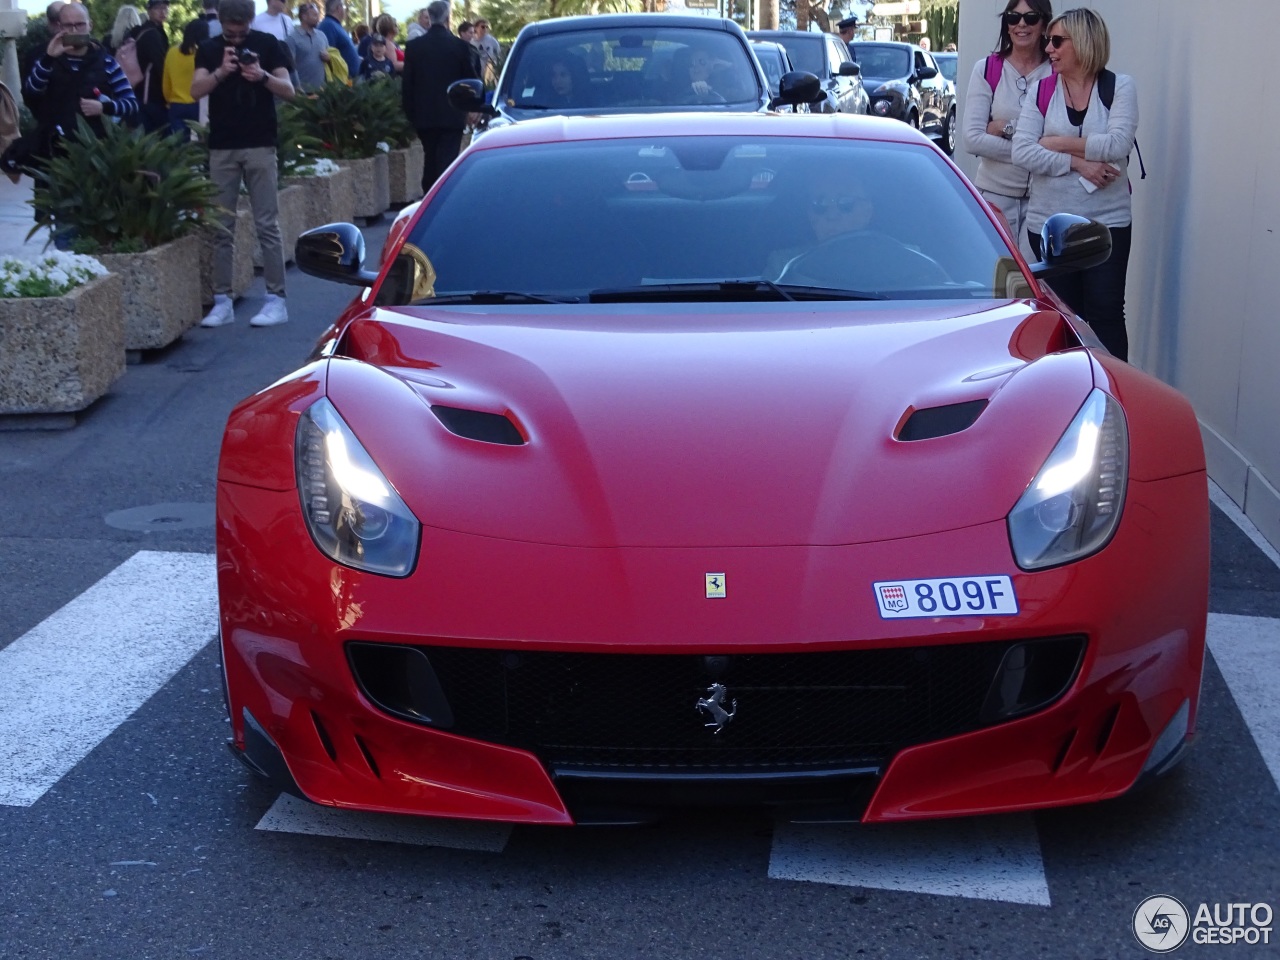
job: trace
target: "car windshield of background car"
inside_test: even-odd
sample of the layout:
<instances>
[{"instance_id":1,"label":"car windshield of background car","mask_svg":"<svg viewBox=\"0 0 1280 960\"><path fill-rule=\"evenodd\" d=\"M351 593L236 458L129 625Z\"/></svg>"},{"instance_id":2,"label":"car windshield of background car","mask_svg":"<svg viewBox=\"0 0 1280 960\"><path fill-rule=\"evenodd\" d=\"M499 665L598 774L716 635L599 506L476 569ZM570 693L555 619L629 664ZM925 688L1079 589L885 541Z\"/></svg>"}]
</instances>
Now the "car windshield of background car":
<instances>
[{"instance_id":1,"label":"car windshield of background car","mask_svg":"<svg viewBox=\"0 0 1280 960\"><path fill-rule=\"evenodd\" d=\"M940 71L944 78L954 83L957 76L957 58L954 56L941 56L935 55L934 59Z\"/></svg>"},{"instance_id":2,"label":"car windshield of background car","mask_svg":"<svg viewBox=\"0 0 1280 960\"><path fill-rule=\"evenodd\" d=\"M792 263L790 282L835 291L859 291L884 299L985 299L1025 295L1026 281L984 209L951 167L928 145L807 137L692 136L515 145L471 152L447 179L411 231L409 242L424 254L434 270L436 298L497 290L571 301L588 299L595 291L748 280L773 281Z\"/></svg>"},{"instance_id":3,"label":"car windshield of background car","mask_svg":"<svg viewBox=\"0 0 1280 960\"><path fill-rule=\"evenodd\" d=\"M869 77L888 78L907 77L911 72L911 57L908 49L870 44L857 44L855 48L858 61L862 68L862 74Z\"/></svg>"},{"instance_id":4,"label":"car windshield of background car","mask_svg":"<svg viewBox=\"0 0 1280 960\"><path fill-rule=\"evenodd\" d=\"M778 42L784 46L796 70L812 73L820 78L825 78L829 73L824 62L822 39L816 34L811 37L798 36L780 38Z\"/></svg>"},{"instance_id":5,"label":"car windshield of background car","mask_svg":"<svg viewBox=\"0 0 1280 960\"><path fill-rule=\"evenodd\" d=\"M769 84L771 93L776 96L780 89L780 79L785 71L781 54L775 49L758 47L754 51L761 66L764 71Z\"/></svg>"},{"instance_id":6,"label":"car windshield of background car","mask_svg":"<svg viewBox=\"0 0 1280 960\"><path fill-rule=\"evenodd\" d=\"M697 105L756 110L762 93L754 59L746 46L733 36L718 30L651 27L628 27L605 31L593 30L537 35L516 44L504 73L499 101L518 113L575 110L587 112ZM691 88L689 60L700 55L715 64L706 79L710 89L702 94ZM550 72L556 63L567 64L575 77L573 93L567 97L554 89Z\"/></svg>"}]
</instances>

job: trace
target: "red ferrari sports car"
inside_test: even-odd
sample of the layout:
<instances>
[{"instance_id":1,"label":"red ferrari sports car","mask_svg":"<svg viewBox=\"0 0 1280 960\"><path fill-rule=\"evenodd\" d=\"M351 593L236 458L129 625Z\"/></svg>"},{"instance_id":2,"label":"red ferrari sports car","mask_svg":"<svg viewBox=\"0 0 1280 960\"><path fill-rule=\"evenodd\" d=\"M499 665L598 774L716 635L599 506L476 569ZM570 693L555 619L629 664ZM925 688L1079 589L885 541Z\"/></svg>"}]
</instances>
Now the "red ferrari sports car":
<instances>
[{"instance_id":1,"label":"red ferrari sports car","mask_svg":"<svg viewBox=\"0 0 1280 960\"><path fill-rule=\"evenodd\" d=\"M1105 226L1062 214L1045 225L1045 262L1028 265L962 174L921 135L897 123L858 116L668 116L541 119L492 132L462 156L420 205L397 219L375 272L355 227L336 223L308 232L296 251L304 271L363 288L300 370L243 402L229 418L218 471L217 528L222 650L235 753L257 772L319 804L379 811L544 824L641 821L674 804L788 804L854 820L888 821L1020 810L1112 798L1175 764L1194 734L1204 652L1208 574L1208 492L1199 430L1189 403L1171 388L1110 356L1041 279L1101 262L1111 247Z\"/></svg>"}]
</instances>

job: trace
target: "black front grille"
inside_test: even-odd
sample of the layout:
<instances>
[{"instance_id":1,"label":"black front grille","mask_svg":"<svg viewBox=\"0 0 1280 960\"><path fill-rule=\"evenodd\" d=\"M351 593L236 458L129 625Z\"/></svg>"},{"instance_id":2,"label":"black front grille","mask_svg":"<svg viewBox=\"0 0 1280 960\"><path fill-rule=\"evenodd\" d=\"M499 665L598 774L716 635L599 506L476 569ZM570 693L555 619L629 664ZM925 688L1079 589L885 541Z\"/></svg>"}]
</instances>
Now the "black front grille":
<instances>
[{"instance_id":1,"label":"black front grille","mask_svg":"<svg viewBox=\"0 0 1280 960\"><path fill-rule=\"evenodd\" d=\"M837 652L722 656L559 653L442 647L414 647L427 657L452 712L452 733L531 750L553 769L703 774L813 771L882 765L904 746L943 738L980 727L983 706L1005 653L1016 641ZM726 685L725 710L737 703L735 718L717 733L697 704L715 680ZM360 680L362 659L354 649L373 645L355 644L351 661ZM414 710L400 707L392 712L411 717Z\"/></svg>"}]
</instances>

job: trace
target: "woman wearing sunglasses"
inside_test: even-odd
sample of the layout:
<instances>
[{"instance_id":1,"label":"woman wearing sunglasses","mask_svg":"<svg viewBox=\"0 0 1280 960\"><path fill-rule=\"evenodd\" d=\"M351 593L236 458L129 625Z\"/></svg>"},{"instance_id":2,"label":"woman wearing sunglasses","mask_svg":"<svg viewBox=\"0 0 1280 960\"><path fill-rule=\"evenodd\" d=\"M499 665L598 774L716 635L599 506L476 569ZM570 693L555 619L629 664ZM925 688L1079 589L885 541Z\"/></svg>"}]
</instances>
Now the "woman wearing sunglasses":
<instances>
[{"instance_id":1,"label":"woman wearing sunglasses","mask_svg":"<svg viewBox=\"0 0 1280 960\"><path fill-rule=\"evenodd\" d=\"M1127 176L1128 156L1133 149L1138 121L1137 95L1132 77L1105 71L1111 50L1105 22L1092 10L1081 8L1068 11L1048 24L1047 51L1055 77L1045 82L1044 93L1032 88L1019 117L1013 145L1013 160L1032 172L1026 225L1034 253L1040 255L1040 230L1048 216L1061 211L1094 219L1110 227L1113 245L1110 259L1099 266L1049 281L1055 292L1090 325L1110 353L1125 361L1129 355L1124 309L1126 276L1131 240L1131 198Z\"/></svg>"},{"instance_id":2,"label":"woman wearing sunglasses","mask_svg":"<svg viewBox=\"0 0 1280 960\"><path fill-rule=\"evenodd\" d=\"M968 85L962 121L962 140L966 151L980 158L974 180L985 199L1002 214L1015 239L1020 238L1027 210L1029 172L1013 163L1012 138L1026 93L1051 72L1044 48L1044 31L1052 16L1050 0L1010 0L1001 16L998 47L991 57L977 62Z\"/></svg>"}]
</instances>

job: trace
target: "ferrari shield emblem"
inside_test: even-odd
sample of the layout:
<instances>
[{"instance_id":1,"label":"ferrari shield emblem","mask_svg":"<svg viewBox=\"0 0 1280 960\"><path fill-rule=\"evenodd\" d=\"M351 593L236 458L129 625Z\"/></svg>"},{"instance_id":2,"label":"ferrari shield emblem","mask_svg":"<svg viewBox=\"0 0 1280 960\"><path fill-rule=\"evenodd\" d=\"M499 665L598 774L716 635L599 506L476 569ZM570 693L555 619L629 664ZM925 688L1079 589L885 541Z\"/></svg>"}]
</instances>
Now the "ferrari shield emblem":
<instances>
[{"instance_id":1,"label":"ferrari shield emblem","mask_svg":"<svg viewBox=\"0 0 1280 960\"><path fill-rule=\"evenodd\" d=\"M726 578L724 572L718 573L708 573L705 575L706 583L706 596L708 599L719 598L726 598Z\"/></svg>"},{"instance_id":2,"label":"ferrari shield emblem","mask_svg":"<svg viewBox=\"0 0 1280 960\"><path fill-rule=\"evenodd\" d=\"M881 605L886 611L903 611L907 609L908 603L904 587L899 584L888 584L879 586Z\"/></svg>"}]
</instances>

